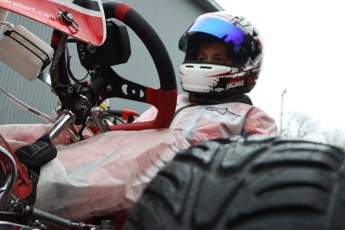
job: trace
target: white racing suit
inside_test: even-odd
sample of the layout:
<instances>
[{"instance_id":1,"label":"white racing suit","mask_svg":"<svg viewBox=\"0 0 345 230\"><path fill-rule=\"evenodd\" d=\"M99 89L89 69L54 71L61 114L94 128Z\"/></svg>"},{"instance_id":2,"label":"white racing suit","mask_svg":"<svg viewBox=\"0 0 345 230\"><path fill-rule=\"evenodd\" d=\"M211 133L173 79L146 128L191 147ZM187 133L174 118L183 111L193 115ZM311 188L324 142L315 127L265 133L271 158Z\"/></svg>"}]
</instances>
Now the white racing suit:
<instances>
[{"instance_id":1,"label":"white racing suit","mask_svg":"<svg viewBox=\"0 0 345 230\"><path fill-rule=\"evenodd\" d=\"M190 102L187 96L183 95L178 95L177 106L175 116L170 128L177 131L187 140L191 143L195 143L212 139L237 135L247 136L253 134L277 134L276 122L261 109L252 105L238 102L233 102L210 105L206 105L194 104ZM145 112L135 121L142 121L151 120L156 117L157 111L155 107L152 107Z\"/></svg>"}]
</instances>

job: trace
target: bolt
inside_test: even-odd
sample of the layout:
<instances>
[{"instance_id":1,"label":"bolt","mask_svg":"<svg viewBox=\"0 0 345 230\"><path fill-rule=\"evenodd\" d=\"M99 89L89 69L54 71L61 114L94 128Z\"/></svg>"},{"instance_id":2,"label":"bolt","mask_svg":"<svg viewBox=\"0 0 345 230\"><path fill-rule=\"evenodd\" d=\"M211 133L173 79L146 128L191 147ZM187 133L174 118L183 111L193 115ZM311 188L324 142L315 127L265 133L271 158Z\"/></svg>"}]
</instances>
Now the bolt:
<instances>
[{"instance_id":1,"label":"bolt","mask_svg":"<svg viewBox=\"0 0 345 230\"><path fill-rule=\"evenodd\" d=\"M70 94L73 93L74 90L72 86L68 86L67 88L67 92Z\"/></svg>"},{"instance_id":2,"label":"bolt","mask_svg":"<svg viewBox=\"0 0 345 230\"><path fill-rule=\"evenodd\" d=\"M90 44L87 45L87 50L91 53L95 53L97 49L96 46L94 46Z\"/></svg>"},{"instance_id":3,"label":"bolt","mask_svg":"<svg viewBox=\"0 0 345 230\"><path fill-rule=\"evenodd\" d=\"M112 86L110 85L109 84L106 88L106 90L110 92L111 90L112 92Z\"/></svg>"}]
</instances>

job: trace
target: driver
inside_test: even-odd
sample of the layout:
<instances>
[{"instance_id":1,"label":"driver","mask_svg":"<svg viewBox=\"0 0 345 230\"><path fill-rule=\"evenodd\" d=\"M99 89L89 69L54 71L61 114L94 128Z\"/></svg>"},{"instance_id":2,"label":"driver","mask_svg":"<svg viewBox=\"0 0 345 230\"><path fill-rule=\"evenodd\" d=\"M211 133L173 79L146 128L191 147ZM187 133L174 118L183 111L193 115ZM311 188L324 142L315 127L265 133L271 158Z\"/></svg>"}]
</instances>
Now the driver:
<instances>
[{"instance_id":1,"label":"driver","mask_svg":"<svg viewBox=\"0 0 345 230\"><path fill-rule=\"evenodd\" d=\"M262 46L256 29L244 17L232 16L225 12L205 13L198 17L182 36L179 42L179 49L185 53L185 59L179 71L182 88L187 95L182 94L178 96L177 105L174 119L170 127L180 132L190 143L194 143L234 135L241 135L245 137L254 134L277 134L277 127L274 120L261 109L253 105L251 100L247 94L255 87L262 64ZM156 115L158 110L152 106L140 116L136 121L152 120Z\"/></svg>"}]
</instances>

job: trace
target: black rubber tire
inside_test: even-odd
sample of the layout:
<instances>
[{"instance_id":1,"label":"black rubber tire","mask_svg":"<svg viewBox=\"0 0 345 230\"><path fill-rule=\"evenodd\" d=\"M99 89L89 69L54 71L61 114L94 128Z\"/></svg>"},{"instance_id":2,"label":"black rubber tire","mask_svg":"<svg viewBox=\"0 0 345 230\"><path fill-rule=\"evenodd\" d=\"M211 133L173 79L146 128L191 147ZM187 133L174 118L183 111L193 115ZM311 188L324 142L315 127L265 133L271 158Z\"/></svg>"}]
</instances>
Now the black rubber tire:
<instances>
[{"instance_id":1,"label":"black rubber tire","mask_svg":"<svg viewBox=\"0 0 345 230\"><path fill-rule=\"evenodd\" d=\"M247 139L220 139L197 144L178 154L172 162L168 163L148 185L138 202L132 210L124 226L124 230L157 230L208 229L257 230L297 230L323 229L336 230L345 229L345 210L344 206L345 190L344 155L343 151L333 146L301 140L285 139L274 137L261 137L253 136Z\"/></svg>"}]
</instances>

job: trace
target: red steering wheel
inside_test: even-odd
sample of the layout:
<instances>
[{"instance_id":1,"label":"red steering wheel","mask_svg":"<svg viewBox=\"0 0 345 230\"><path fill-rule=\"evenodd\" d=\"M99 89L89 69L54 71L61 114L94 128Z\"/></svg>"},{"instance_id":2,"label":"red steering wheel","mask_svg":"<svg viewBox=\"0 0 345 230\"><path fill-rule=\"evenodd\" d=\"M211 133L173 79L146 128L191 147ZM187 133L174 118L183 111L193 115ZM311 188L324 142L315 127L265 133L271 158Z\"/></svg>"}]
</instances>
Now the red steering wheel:
<instances>
[{"instance_id":1,"label":"red steering wheel","mask_svg":"<svg viewBox=\"0 0 345 230\"><path fill-rule=\"evenodd\" d=\"M155 65L159 79L160 88L155 88L141 85L123 78L116 73L110 66L103 69L103 75L102 83L98 82L91 82L89 87L93 89L93 93L94 97L103 99L115 97L127 99L145 103L155 106L158 111L156 118L150 121L133 123L112 125L110 130L136 130L162 128L168 128L173 120L176 105L177 95L177 87L175 74L172 63L165 46L155 31L143 17L128 5L120 2L112 1L103 1L102 3L106 19L117 19L133 30L148 50ZM52 47L56 48L60 42L61 32L54 30L52 38ZM59 61L59 69L66 69L66 63ZM111 85L112 92L105 90L105 86ZM62 75L69 75L65 71Z\"/></svg>"}]
</instances>

